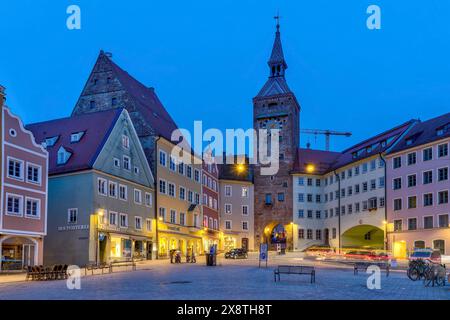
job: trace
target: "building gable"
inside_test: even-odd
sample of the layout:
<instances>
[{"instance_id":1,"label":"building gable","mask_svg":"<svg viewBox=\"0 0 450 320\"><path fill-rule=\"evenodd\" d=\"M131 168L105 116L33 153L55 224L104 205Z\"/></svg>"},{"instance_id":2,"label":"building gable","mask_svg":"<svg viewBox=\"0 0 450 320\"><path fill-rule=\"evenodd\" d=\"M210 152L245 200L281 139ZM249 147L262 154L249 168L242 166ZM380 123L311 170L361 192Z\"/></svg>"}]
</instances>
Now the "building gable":
<instances>
[{"instance_id":1,"label":"building gable","mask_svg":"<svg viewBox=\"0 0 450 320\"><path fill-rule=\"evenodd\" d=\"M98 155L93 165L94 169L149 187L153 187L154 183L154 179L139 140L138 136L128 113L125 108L117 120L106 141ZM124 167L128 165L128 168Z\"/></svg>"}]
</instances>

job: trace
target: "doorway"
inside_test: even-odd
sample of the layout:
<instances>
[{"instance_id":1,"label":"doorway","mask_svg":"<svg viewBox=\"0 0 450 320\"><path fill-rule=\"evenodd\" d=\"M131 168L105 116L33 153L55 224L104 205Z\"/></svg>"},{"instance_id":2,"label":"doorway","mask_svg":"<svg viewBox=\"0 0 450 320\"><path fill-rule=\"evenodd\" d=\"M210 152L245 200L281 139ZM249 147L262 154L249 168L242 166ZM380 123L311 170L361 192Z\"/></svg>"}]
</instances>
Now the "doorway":
<instances>
[{"instance_id":1,"label":"doorway","mask_svg":"<svg viewBox=\"0 0 450 320\"><path fill-rule=\"evenodd\" d=\"M245 251L248 251L249 245L249 239L247 238L242 238L242 249L245 249Z\"/></svg>"}]
</instances>

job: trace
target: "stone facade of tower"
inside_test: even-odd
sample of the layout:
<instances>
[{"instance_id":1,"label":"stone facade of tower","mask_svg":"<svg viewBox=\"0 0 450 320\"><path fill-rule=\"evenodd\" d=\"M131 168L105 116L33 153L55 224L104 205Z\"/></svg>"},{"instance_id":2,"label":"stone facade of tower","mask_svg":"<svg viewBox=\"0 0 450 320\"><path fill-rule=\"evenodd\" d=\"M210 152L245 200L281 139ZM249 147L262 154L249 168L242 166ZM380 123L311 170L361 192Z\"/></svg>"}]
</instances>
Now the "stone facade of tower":
<instances>
[{"instance_id":1,"label":"stone facade of tower","mask_svg":"<svg viewBox=\"0 0 450 320\"><path fill-rule=\"evenodd\" d=\"M299 145L299 122L300 106L295 96L288 87L285 78L285 71L287 66L282 49L279 28L278 25L275 40L269 61L270 75L265 85L253 100L253 118L255 129L280 129L279 149L280 157L280 165L278 173L272 176L261 175L261 168L259 164L255 165L254 179L255 201L254 205L255 223L255 243L268 242L271 249L275 249L278 242L289 249L292 247L292 232L293 206L292 179L291 174Z\"/></svg>"},{"instance_id":2,"label":"stone facade of tower","mask_svg":"<svg viewBox=\"0 0 450 320\"><path fill-rule=\"evenodd\" d=\"M90 75L72 113L74 116L87 113L102 111L115 108L125 108L128 112L138 135L150 166L154 171L155 155L154 148L157 137L162 136L170 141L172 130L178 129L176 125L159 100L155 93L153 88L145 86L135 79L113 62L110 55L101 51Z\"/></svg>"}]
</instances>

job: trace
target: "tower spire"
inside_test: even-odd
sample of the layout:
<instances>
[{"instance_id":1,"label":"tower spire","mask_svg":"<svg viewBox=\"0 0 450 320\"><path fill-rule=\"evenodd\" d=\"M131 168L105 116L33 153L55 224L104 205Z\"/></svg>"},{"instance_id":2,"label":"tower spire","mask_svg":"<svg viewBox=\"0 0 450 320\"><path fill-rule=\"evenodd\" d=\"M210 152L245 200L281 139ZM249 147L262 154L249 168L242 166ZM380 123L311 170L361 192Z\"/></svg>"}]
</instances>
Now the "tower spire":
<instances>
[{"instance_id":1,"label":"tower spire","mask_svg":"<svg viewBox=\"0 0 450 320\"><path fill-rule=\"evenodd\" d=\"M284 73L288 66L285 60L283 51L282 46L280 32L280 17L279 13L273 18L277 21L276 28L275 38L270 58L269 59L268 64L270 68L270 77L284 77Z\"/></svg>"}]
</instances>

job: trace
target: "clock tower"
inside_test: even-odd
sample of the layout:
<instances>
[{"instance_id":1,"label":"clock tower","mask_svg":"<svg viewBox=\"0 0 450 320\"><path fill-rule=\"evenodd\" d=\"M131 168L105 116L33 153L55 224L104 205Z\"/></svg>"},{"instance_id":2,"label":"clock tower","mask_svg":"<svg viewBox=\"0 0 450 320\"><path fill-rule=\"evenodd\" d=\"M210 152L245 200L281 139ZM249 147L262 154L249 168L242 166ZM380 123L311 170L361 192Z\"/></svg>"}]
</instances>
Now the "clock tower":
<instances>
[{"instance_id":1,"label":"clock tower","mask_svg":"<svg viewBox=\"0 0 450 320\"><path fill-rule=\"evenodd\" d=\"M272 251L279 244L289 250L292 249L293 222L293 184L291 174L299 145L299 122L300 106L294 94L288 86L285 77L285 73L288 66L285 60L281 41L279 20L276 16L277 21L275 38L270 58L268 62L269 70L269 75L268 79L253 101L253 123L255 130L262 129L280 129L279 148L279 172L273 176L261 175L260 164L255 164L254 179L255 201L254 205L255 219L255 245L266 241Z\"/></svg>"}]
</instances>

